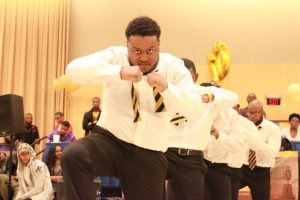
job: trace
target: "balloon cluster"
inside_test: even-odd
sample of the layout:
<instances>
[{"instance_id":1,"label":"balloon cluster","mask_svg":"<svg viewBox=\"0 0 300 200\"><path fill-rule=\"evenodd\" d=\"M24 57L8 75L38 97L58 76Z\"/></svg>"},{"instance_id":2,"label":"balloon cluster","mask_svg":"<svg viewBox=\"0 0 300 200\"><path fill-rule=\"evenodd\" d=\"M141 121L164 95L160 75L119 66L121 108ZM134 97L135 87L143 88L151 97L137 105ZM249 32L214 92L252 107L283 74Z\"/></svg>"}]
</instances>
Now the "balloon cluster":
<instances>
[{"instance_id":1,"label":"balloon cluster","mask_svg":"<svg viewBox=\"0 0 300 200\"><path fill-rule=\"evenodd\" d=\"M230 55L229 50L226 44L220 41L217 41L213 47L212 52L207 55L208 65L212 81L216 82L217 83L221 82L227 75L229 71L230 67Z\"/></svg>"},{"instance_id":2,"label":"balloon cluster","mask_svg":"<svg viewBox=\"0 0 300 200\"><path fill-rule=\"evenodd\" d=\"M66 89L68 91L74 91L80 88L80 84L77 84L68 79L66 75L63 75L58 78L54 80L53 81L53 88L57 91L63 91L61 90Z\"/></svg>"},{"instance_id":3,"label":"balloon cluster","mask_svg":"<svg viewBox=\"0 0 300 200\"><path fill-rule=\"evenodd\" d=\"M300 103L300 84L298 83L294 83L290 85L289 85L287 89L287 94L289 98L293 101L297 103ZM300 81L300 72L299 74L299 83Z\"/></svg>"}]
</instances>

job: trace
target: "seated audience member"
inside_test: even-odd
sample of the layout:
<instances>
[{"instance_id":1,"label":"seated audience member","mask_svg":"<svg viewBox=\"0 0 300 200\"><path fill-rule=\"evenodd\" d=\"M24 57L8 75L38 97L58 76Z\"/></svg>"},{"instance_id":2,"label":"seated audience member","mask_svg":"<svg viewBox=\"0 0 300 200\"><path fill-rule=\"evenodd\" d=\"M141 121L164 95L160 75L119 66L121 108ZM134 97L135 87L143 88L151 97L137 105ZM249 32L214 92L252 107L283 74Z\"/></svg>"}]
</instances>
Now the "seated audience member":
<instances>
[{"instance_id":1,"label":"seated audience member","mask_svg":"<svg viewBox=\"0 0 300 200\"><path fill-rule=\"evenodd\" d=\"M286 128L284 128L281 130L281 134L282 138L286 138L290 141L300 141L300 130L299 126L300 120L300 115L296 113L291 113L293 114L290 114L288 119L289 121L290 127Z\"/></svg>"},{"instance_id":2,"label":"seated audience member","mask_svg":"<svg viewBox=\"0 0 300 200\"><path fill-rule=\"evenodd\" d=\"M6 171L6 170L7 158L6 160L7 157L5 152L0 152L0 174L4 174Z\"/></svg>"},{"instance_id":3,"label":"seated audience member","mask_svg":"<svg viewBox=\"0 0 300 200\"><path fill-rule=\"evenodd\" d=\"M23 141L21 142L27 143L31 145L37 140L39 139L39 136L38 127L32 124L33 120L33 117L31 113L26 113L24 117L24 121L26 132L23 134L18 134L16 137L17 139ZM31 146L35 149L36 149L35 147L36 145Z\"/></svg>"},{"instance_id":4,"label":"seated audience member","mask_svg":"<svg viewBox=\"0 0 300 200\"><path fill-rule=\"evenodd\" d=\"M246 98L248 105L251 101L256 100L257 100L257 98L256 94L251 92L251 94L250 92L247 96L247 100ZM238 111L239 114L247 118L248 116L247 117L248 106L247 106L243 108L240 108ZM263 111L263 117L266 118L266 114L264 110Z\"/></svg>"},{"instance_id":5,"label":"seated audience member","mask_svg":"<svg viewBox=\"0 0 300 200\"><path fill-rule=\"evenodd\" d=\"M59 130L58 131L61 129L61 124L64 120L64 114L61 112L59 111L54 114L55 124L53 131ZM68 130L68 132L72 132L72 128L73 129L71 125L70 126Z\"/></svg>"},{"instance_id":6,"label":"seated audience member","mask_svg":"<svg viewBox=\"0 0 300 200\"><path fill-rule=\"evenodd\" d=\"M60 130L55 130L50 133L48 137L49 142L53 142L53 139L54 135L59 135L60 141L61 142L72 142L76 140L75 135L74 137L73 133L68 131L70 127L70 123L67 121L63 121L61 124Z\"/></svg>"},{"instance_id":7,"label":"seated audience member","mask_svg":"<svg viewBox=\"0 0 300 200\"><path fill-rule=\"evenodd\" d=\"M11 140L10 136L5 136L4 139L4 144L3 142L0 146L0 152L9 152L10 150L10 146Z\"/></svg>"},{"instance_id":8,"label":"seated audience member","mask_svg":"<svg viewBox=\"0 0 300 200\"><path fill-rule=\"evenodd\" d=\"M16 140L13 146L12 153L12 167L10 167L11 173L11 174L15 175L16 174L17 162L16 149L18 144L22 143L22 141ZM10 154L10 150L11 140L10 136L5 136L4 138L4 142L2 145L1 143L0 152L4 152L6 154L6 158L9 158ZM6 168L8 170L9 167L7 165ZM6 164L8 165L9 163ZM7 173L8 175L8 172Z\"/></svg>"},{"instance_id":9,"label":"seated audience member","mask_svg":"<svg viewBox=\"0 0 300 200\"><path fill-rule=\"evenodd\" d=\"M7 184L9 179L8 170L8 162L7 164L8 157L5 152L0 152L0 167L1 165L0 172L0 199L3 200L8 200L8 186ZM17 193L18 193L18 182L14 179L12 177L11 181L13 194L13 199L15 198ZM14 175L15 173L11 174Z\"/></svg>"},{"instance_id":10,"label":"seated audience member","mask_svg":"<svg viewBox=\"0 0 300 200\"><path fill-rule=\"evenodd\" d=\"M93 129L100 117L101 112L100 105L100 98L98 97L94 97L92 100L93 107L92 108L92 109L85 113L83 119L82 126L85 131L85 136L91 133Z\"/></svg>"},{"instance_id":11,"label":"seated audience member","mask_svg":"<svg viewBox=\"0 0 300 200\"><path fill-rule=\"evenodd\" d=\"M12 187L12 196L14 200L18 192L19 185L17 181L16 172L18 163L16 149L22 142L17 140L13 146L12 154L12 158L11 162L8 162L8 161L10 154L9 149L5 152L6 151L1 152L1 157L0 159L1 165L0 182L0 199L3 200L8 200L8 186L7 184L9 180L9 172L11 173L11 177L12 177L11 181ZM5 138L5 142L9 147L10 145L10 140L11 142L10 136L6 136Z\"/></svg>"},{"instance_id":12,"label":"seated audience member","mask_svg":"<svg viewBox=\"0 0 300 200\"><path fill-rule=\"evenodd\" d=\"M36 153L30 145L26 143L21 143L17 149L18 165L17 171L19 186L19 190L17 196L15 200L53 200L53 190L50 177L49 171L46 165L41 161L36 158Z\"/></svg>"},{"instance_id":13,"label":"seated audience member","mask_svg":"<svg viewBox=\"0 0 300 200\"><path fill-rule=\"evenodd\" d=\"M50 176L53 187L55 199L57 199L56 195L57 191L57 182L61 181L63 179L62 174L61 163L62 147L58 145L57 146L51 147L49 150L46 160L46 164L49 170L50 174Z\"/></svg>"}]
</instances>

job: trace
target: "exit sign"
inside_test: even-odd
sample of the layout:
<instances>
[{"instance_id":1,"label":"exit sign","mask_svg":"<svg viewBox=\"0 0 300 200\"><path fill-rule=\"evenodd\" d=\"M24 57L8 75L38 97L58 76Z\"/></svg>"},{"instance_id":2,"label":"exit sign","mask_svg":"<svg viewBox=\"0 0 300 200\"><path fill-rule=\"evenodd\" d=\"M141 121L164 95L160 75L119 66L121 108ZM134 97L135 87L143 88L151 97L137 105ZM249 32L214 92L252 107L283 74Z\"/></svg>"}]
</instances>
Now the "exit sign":
<instances>
[{"instance_id":1,"label":"exit sign","mask_svg":"<svg viewBox=\"0 0 300 200\"><path fill-rule=\"evenodd\" d=\"M267 97L266 100L267 100L266 104L269 105L280 105L281 101L281 98L277 97Z\"/></svg>"}]
</instances>

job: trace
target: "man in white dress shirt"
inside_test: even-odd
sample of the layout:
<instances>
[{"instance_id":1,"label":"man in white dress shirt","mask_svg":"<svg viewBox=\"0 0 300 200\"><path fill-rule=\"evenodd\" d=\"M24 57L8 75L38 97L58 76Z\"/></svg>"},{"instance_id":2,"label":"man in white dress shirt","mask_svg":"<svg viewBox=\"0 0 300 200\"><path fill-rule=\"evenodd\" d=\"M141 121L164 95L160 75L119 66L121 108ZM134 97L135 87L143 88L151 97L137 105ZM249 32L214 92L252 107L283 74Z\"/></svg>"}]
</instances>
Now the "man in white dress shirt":
<instances>
[{"instance_id":1,"label":"man in white dress shirt","mask_svg":"<svg viewBox=\"0 0 300 200\"><path fill-rule=\"evenodd\" d=\"M229 168L230 168L231 182L231 199L234 200L238 200L238 195L240 187L241 173L241 168L244 162L248 157L246 159L242 146L238 151L235 150L231 151L231 160L228 164ZM238 115L237 118L237 123L241 125L240 134L242 134L244 138L244 142L243 146L245 145L249 146L252 149L256 151L261 149L264 148L264 144L265 144L262 139L259 135L259 133L256 127L253 122L246 118L242 116ZM238 107L236 106L233 108L237 111L238 111Z\"/></svg>"},{"instance_id":2,"label":"man in white dress shirt","mask_svg":"<svg viewBox=\"0 0 300 200\"><path fill-rule=\"evenodd\" d=\"M160 53L160 28L156 22L148 17L139 17L132 20L128 25L126 31L127 47L117 47L113 46L96 53L76 59L67 66L66 73L71 80L81 83L94 83L103 85L103 99L101 116L94 129L93 133L68 146L64 151L62 158L62 165L64 173L64 183L67 200L95 200L95 190L93 180L94 175L118 177L121 181L124 194L126 200L163 200L164 181L166 177L167 161L163 153L167 150L167 134L171 117L182 109L188 112L195 111L201 102L209 102L211 95L199 95L190 91L194 89L192 77L181 60L167 53Z\"/></svg>"},{"instance_id":3,"label":"man in white dress shirt","mask_svg":"<svg viewBox=\"0 0 300 200\"><path fill-rule=\"evenodd\" d=\"M230 108L220 108L216 111L217 115L214 119L213 128L211 132L211 136L210 141L207 148L204 152L205 161L208 166L208 171L205 178L205 200L231 200L231 183L230 170L228 164L231 160L231 151L239 151L243 145L244 141L244 135L240 133L241 127L239 120L239 115L234 109Z\"/></svg>"},{"instance_id":4,"label":"man in white dress shirt","mask_svg":"<svg viewBox=\"0 0 300 200\"><path fill-rule=\"evenodd\" d=\"M207 90L207 93L212 93L215 99L210 103L206 104L202 112L195 112L191 118L180 118L181 116L177 116L171 120L171 128L169 134L169 147L166 153L168 161L168 166L167 177L170 181L171 188L171 192L174 196L175 200L202 200L204 197L204 183L207 167L203 158L203 151L207 146L209 141L211 128L216 109L217 110L221 107L231 107L238 102L238 95L230 91L214 87L207 88L200 86L196 86L200 95L202 91ZM195 66L193 62L187 59L183 59L186 67L188 68L192 75L194 81L196 81L197 75Z\"/></svg>"},{"instance_id":5,"label":"man in white dress shirt","mask_svg":"<svg viewBox=\"0 0 300 200\"><path fill-rule=\"evenodd\" d=\"M263 117L263 107L262 103L256 100L254 100L249 103L247 113L248 119L252 121L256 126L259 132L259 136L261 137L264 142L265 147L257 151L253 151L248 147L245 152L245 156L248 158L244 164L241 169L242 172L241 187L248 186L251 191L251 195L253 200L270 200L270 168L274 166L275 162L275 158L279 151L281 142L280 131L279 127L277 125Z\"/></svg>"}]
</instances>

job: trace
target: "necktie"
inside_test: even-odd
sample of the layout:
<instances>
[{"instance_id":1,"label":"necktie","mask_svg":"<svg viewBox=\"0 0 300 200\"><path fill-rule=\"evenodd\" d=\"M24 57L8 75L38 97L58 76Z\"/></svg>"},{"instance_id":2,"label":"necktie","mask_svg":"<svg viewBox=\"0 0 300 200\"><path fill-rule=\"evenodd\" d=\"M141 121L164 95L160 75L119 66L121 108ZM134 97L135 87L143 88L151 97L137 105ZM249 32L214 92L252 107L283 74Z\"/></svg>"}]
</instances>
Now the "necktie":
<instances>
[{"instance_id":1,"label":"necktie","mask_svg":"<svg viewBox=\"0 0 300 200\"><path fill-rule=\"evenodd\" d=\"M170 122L177 126L179 125L180 121L184 121L187 122L187 121L186 117L183 116L178 113L176 113L175 117L170 120Z\"/></svg>"},{"instance_id":2,"label":"necktie","mask_svg":"<svg viewBox=\"0 0 300 200\"><path fill-rule=\"evenodd\" d=\"M163 102L163 98L159 92L156 87L153 87L153 95L156 103L155 106L155 112L165 112L166 110L165 106Z\"/></svg>"},{"instance_id":3,"label":"necktie","mask_svg":"<svg viewBox=\"0 0 300 200\"><path fill-rule=\"evenodd\" d=\"M249 152L248 163L248 167L252 170L255 168L256 164L256 155L255 151L254 151L250 149ZM262 128L261 126L256 127L258 128L258 130Z\"/></svg>"},{"instance_id":4,"label":"necktie","mask_svg":"<svg viewBox=\"0 0 300 200\"><path fill-rule=\"evenodd\" d=\"M139 110L140 108L138 100L137 93L132 83L131 92L131 99L134 113L134 117L133 122L135 123L141 120L141 118Z\"/></svg>"},{"instance_id":5,"label":"necktie","mask_svg":"<svg viewBox=\"0 0 300 200\"><path fill-rule=\"evenodd\" d=\"M256 155L255 151L254 151L250 149L249 151L248 166L252 171L255 167L256 165Z\"/></svg>"}]
</instances>

